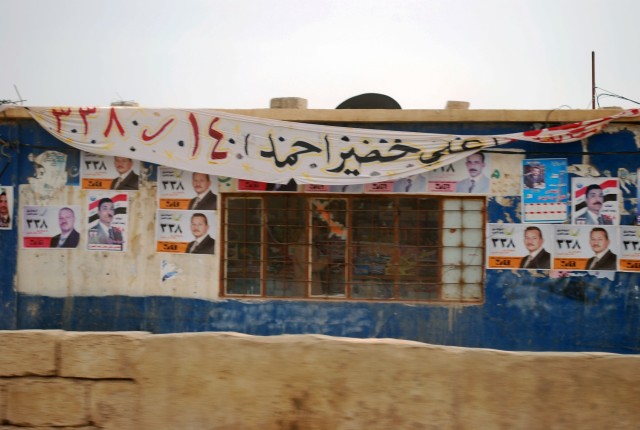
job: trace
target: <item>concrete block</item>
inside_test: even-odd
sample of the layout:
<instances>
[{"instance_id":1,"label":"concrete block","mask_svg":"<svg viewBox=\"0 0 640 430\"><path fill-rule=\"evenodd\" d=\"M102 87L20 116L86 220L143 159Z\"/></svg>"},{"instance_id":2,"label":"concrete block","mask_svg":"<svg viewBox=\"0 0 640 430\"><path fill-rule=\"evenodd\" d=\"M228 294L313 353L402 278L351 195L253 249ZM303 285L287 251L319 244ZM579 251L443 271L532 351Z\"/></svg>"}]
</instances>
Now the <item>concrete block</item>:
<instances>
[{"instance_id":1,"label":"concrete block","mask_svg":"<svg viewBox=\"0 0 640 430\"><path fill-rule=\"evenodd\" d=\"M23 331L2 331L0 334L0 376L15 376L38 375L44 376L56 374L56 349L59 338L62 336L63 332L58 330L25 330Z\"/></svg>"},{"instance_id":2,"label":"concrete block","mask_svg":"<svg viewBox=\"0 0 640 430\"><path fill-rule=\"evenodd\" d=\"M4 381L0 380L0 423L4 422L6 415L6 390L5 386Z\"/></svg>"},{"instance_id":3,"label":"concrete block","mask_svg":"<svg viewBox=\"0 0 640 430\"><path fill-rule=\"evenodd\" d=\"M139 412L139 388L136 383L129 381L100 381L92 384L90 394L90 410L91 422L103 429L112 429L116 430L127 429L138 429L137 419Z\"/></svg>"},{"instance_id":4,"label":"concrete block","mask_svg":"<svg viewBox=\"0 0 640 430\"><path fill-rule=\"evenodd\" d=\"M220 429L348 429L431 428L435 429L560 428L599 430L604 428L635 429L640 421L640 375L637 371L640 357L609 354L561 353L514 353L492 350L437 346L399 340L343 339L324 336L282 336L260 337L223 333L191 333L149 336L136 367L141 394L140 428L166 429L187 428L210 428L212 422Z\"/></svg>"},{"instance_id":5,"label":"concrete block","mask_svg":"<svg viewBox=\"0 0 640 430\"><path fill-rule=\"evenodd\" d=\"M308 103L307 99L302 98L298 97L284 97L280 98L272 98L270 102L270 109L307 109Z\"/></svg>"},{"instance_id":6,"label":"concrete block","mask_svg":"<svg viewBox=\"0 0 640 430\"><path fill-rule=\"evenodd\" d=\"M26 427L4 426L0 426L0 430L31 430L29 429L38 430L102 430L98 427L93 426L71 427L40 427L42 426L34 427Z\"/></svg>"},{"instance_id":7,"label":"concrete block","mask_svg":"<svg viewBox=\"0 0 640 430\"><path fill-rule=\"evenodd\" d=\"M61 376L99 379L100 378L131 378L131 367L135 356L142 345L141 340L148 334L144 332L130 332L78 333L67 332L61 339L60 346L60 367L59 372Z\"/></svg>"},{"instance_id":8,"label":"concrete block","mask_svg":"<svg viewBox=\"0 0 640 430\"><path fill-rule=\"evenodd\" d=\"M7 408L6 421L11 424L22 426L76 426L89 425L88 414L88 393L86 381L68 380L57 378L19 378L6 383L6 394Z\"/></svg>"},{"instance_id":9,"label":"concrete block","mask_svg":"<svg viewBox=\"0 0 640 430\"><path fill-rule=\"evenodd\" d=\"M102 430L98 427L93 426L71 427L40 427L42 426L34 427L26 427L4 426L0 426L0 430L31 430L29 429L38 430Z\"/></svg>"}]
</instances>

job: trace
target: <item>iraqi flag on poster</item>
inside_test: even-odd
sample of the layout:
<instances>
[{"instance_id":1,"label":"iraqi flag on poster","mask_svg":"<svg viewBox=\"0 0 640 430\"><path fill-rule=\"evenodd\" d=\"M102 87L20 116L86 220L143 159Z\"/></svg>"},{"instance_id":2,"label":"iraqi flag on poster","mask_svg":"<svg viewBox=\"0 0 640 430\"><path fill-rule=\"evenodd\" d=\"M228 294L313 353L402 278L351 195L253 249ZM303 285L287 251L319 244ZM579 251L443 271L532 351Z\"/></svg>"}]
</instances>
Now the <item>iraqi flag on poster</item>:
<instances>
[{"instance_id":1,"label":"iraqi flag on poster","mask_svg":"<svg viewBox=\"0 0 640 430\"><path fill-rule=\"evenodd\" d=\"M87 223L87 249L98 251L126 251L128 240L128 212L129 198L127 193L116 191L93 191L88 194L87 201L88 218ZM103 230L110 227L110 232L108 233Z\"/></svg>"},{"instance_id":2,"label":"iraqi flag on poster","mask_svg":"<svg viewBox=\"0 0 640 430\"><path fill-rule=\"evenodd\" d=\"M590 221L591 217L590 212L588 195L593 187L597 188L593 192L601 193L600 204L596 203L600 214L604 221L599 224L606 225L619 225L619 183L617 178L573 178L572 184L573 206L572 219L572 224L598 224L598 222Z\"/></svg>"}]
</instances>

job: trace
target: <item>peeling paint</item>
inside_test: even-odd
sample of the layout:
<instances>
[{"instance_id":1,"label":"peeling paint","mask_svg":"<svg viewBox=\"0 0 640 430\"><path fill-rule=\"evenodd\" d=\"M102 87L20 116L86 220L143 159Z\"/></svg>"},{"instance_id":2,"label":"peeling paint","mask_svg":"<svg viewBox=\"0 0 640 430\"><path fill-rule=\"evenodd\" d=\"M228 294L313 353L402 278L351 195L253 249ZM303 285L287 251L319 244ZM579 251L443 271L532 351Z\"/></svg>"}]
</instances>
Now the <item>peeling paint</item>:
<instances>
[{"instance_id":1,"label":"peeling paint","mask_svg":"<svg viewBox=\"0 0 640 430\"><path fill-rule=\"evenodd\" d=\"M66 184L67 180L66 163L67 158L66 154L56 151L45 151L37 155L29 153L28 158L31 162L33 167L33 174L28 179L30 187L29 189L35 198L37 204L47 203L55 195L61 191Z\"/></svg>"}]
</instances>

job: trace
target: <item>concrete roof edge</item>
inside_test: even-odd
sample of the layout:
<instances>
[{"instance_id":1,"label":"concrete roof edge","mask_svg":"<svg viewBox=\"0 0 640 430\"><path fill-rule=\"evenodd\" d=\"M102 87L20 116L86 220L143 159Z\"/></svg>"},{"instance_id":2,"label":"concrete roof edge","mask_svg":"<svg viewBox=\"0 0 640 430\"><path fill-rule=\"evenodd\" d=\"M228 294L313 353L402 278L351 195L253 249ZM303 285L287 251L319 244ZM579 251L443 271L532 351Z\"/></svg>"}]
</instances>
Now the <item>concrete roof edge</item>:
<instances>
[{"instance_id":1,"label":"concrete roof edge","mask_svg":"<svg viewBox=\"0 0 640 430\"><path fill-rule=\"evenodd\" d=\"M456 122L465 123L482 122L486 123L497 122L530 122L553 123L568 123L605 117L618 113L622 109L546 110L514 110L502 109L498 110L464 109L404 109L400 110L390 109L343 109L339 110L333 109L213 109L219 111L255 117L288 121L306 122L337 123L345 122L356 123L386 122L393 123L439 123ZM17 107L7 109L0 114L0 119L16 119L31 118L25 108ZM640 123L640 117L636 118L625 118L618 120L622 122Z\"/></svg>"}]
</instances>

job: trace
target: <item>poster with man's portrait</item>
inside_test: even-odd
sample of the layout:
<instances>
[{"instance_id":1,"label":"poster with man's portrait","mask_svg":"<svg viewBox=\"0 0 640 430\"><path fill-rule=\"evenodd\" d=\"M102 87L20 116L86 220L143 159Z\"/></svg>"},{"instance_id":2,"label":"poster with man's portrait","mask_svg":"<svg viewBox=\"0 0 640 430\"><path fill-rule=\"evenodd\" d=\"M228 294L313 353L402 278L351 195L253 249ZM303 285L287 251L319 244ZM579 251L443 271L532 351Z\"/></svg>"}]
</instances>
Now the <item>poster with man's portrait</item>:
<instances>
[{"instance_id":1,"label":"poster with man's portrait","mask_svg":"<svg viewBox=\"0 0 640 430\"><path fill-rule=\"evenodd\" d=\"M157 252L174 253L199 254L209 254L211 255L215 253L215 235L217 230L216 225L217 220L216 211L183 210L157 210L156 235L156 248Z\"/></svg>"},{"instance_id":2,"label":"poster with man's portrait","mask_svg":"<svg viewBox=\"0 0 640 430\"><path fill-rule=\"evenodd\" d=\"M294 179L290 179L288 182L282 183L270 183L258 181L239 179L237 179L236 187L237 191L257 191L266 192L264 191L272 192L270 191L279 192L294 192L298 191L298 185Z\"/></svg>"},{"instance_id":3,"label":"poster with man's portrait","mask_svg":"<svg viewBox=\"0 0 640 430\"><path fill-rule=\"evenodd\" d=\"M218 190L218 182L217 177L204 173L186 171L178 169L162 166L158 166L158 173L157 187L158 193L158 206L160 209L175 210L217 210Z\"/></svg>"},{"instance_id":4,"label":"poster with man's portrait","mask_svg":"<svg viewBox=\"0 0 640 430\"><path fill-rule=\"evenodd\" d=\"M124 191L139 190L139 178L141 164L140 161L125 157L118 157L94 154L86 152L81 152L81 164L80 171L82 188L90 190L111 190Z\"/></svg>"},{"instance_id":5,"label":"poster with man's portrait","mask_svg":"<svg viewBox=\"0 0 640 430\"><path fill-rule=\"evenodd\" d=\"M486 235L487 269L543 270L550 270L551 266L554 236L554 230L552 225L542 224L538 225L526 224L500 224L487 224Z\"/></svg>"},{"instance_id":6,"label":"poster with man's portrait","mask_svg":"<svg viewBox=\"0 0 640 430\"><path fill-rule=\"evenodd\" d=\"M427 191L431 193L457 193L480 194L486 194L491 192L491 165L490 154L481 151L472 154L457 162L436 169L428 173Z\"/></svg>"},{"instance_id":7,"label":"poster with man's portrait","mask_svg":"<svg viewBox=\"0 0 640 430\"><path fill-rule=\"evenodd\" d=\"M599 271L616 271L619 245L618 226L582 225L555 225L555 234L553 268L557 270L569 271L576 270Z\"/></svg>"},{"instance_id":8,"label":"poster with man's portrait","mask_svg":"<svg viewBox=\"0 0 640 430\"><path fill-rule=\"evenodd\" d=\"M618 225L620 220L619 213L619 189L618 178L573 178L572 187L572 224L583 225Z\"/></svg>"},{"instance_id":9,"label":"poster with man's portrait","mask_svg":"<svg viewBox=\"0 0 640 430\"><path fill-rule=\"evenodd\" d=\"M393 193L426 193L427 189L427 173L420 174L414 175L393 181Z\"/></svg>"},{"instance_id":10,"label":"poster with man's portrait","mask_svg":"<svg viewBox=\"0 0 640 430\"><path fill-rule=\"evenodd\" d=\"M619 249L619 260L618 265L620 271L629 272L640 272L640 227L636 226L620 226L619 229L620 244Z\"/></svg>"},{"instance_id":11,"label":"poster with man's portrait","mask_svg":"<svg viewBox=\"0 0 640 430\"><path fill-rule=\"evenodd\" d=\"M87 228L87 249L99 251L126 251L127 247L128 225L128 208L129 198L127 193L114 191L106 192L95 192L89 193L87 201L87 211L88 215Z\"/></svg>"},{"instance_id":12,"label":"poster with man's portrait","mask_svg":"<svg viewBox=\"0 0 640 430\"><path fill-rule=\"evenodd\" d=\"M22 245L24 249L35 248L61 249L70 248L77 248L79 244L81 236L77 223L80 221L80 206L74 205L67 206L59 205L50 205L48 206L24 206L22 216Z\"/></svg>"},{"instance_id":13,"label":"poster with man's portrait","mask_svg":"<svg viewBox=\"0 0 640 430\"><path fill-rule=\"evenodd\" d=\"M636 173L636 200L636 224L640 225L640 168L637 168Z\"/></svg>"},{"instance_id":14,"label":"poster with man's portrait","mask_svg":"<svg viewBox=\"0 0 640 430\"><path fill-rule=\"evenodd\" d=\"M13 211L13 186L0 186L0 230L8 230L12 229Z\"/></svg>"},{"instance_id":15,"label":"poster with man's portrait","mask_svg":"<svg viewBox=\"0 0 640 430\"><path fill-rule=\"evenodd\" d=\"M523 213L523 222L528 223L532 222L539 223L555 223L564 222L568 219L569 211L569 192L566 159L524 159L522 165L522 191Z\"/></svg>"},{"instance_id":16,"label":"poster with man's portrait","mask_svg":"<svg viewBox=\"0 0 640 430\"><path fill-rule=\"evenodd\" d=\"M360 194L365 192L365 184L350 184L328 185L310 184L306 184L302 187L305 193L356 193ZM387 192L389 188L386 184L376 188L379 189L372 191L370 187L369 189L370 192Z\"/></svg>"}]
</instances>

